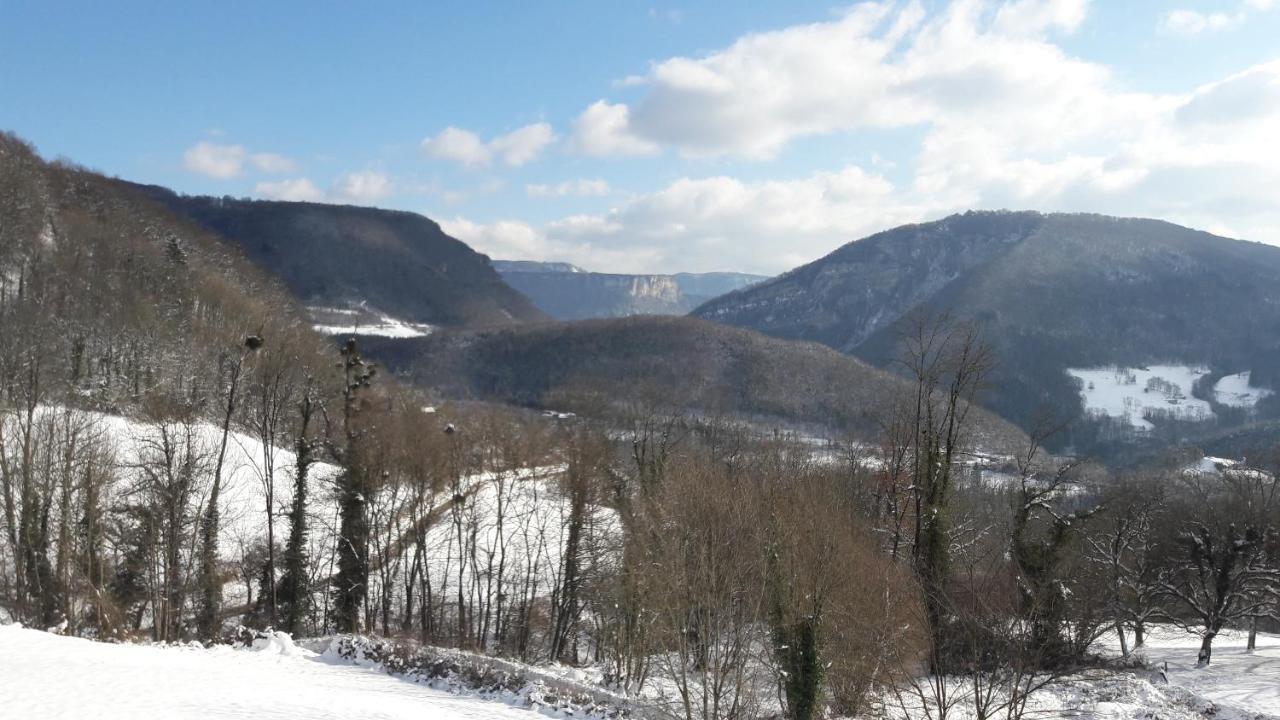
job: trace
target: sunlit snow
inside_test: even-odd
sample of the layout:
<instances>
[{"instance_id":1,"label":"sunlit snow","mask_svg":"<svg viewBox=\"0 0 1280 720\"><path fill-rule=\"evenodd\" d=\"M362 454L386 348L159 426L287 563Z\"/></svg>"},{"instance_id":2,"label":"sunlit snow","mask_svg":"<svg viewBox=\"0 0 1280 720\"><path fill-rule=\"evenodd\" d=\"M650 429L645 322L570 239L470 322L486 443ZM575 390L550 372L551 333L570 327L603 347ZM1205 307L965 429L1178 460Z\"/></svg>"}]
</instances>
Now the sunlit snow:
<instances>
[{"instance_id":1,"label":"sunlit snow","mask_svg":"<svg viewBox=\"0 0 1280 720\"><path fill-rule=\"evenodd\" d=\"M1208 368L1179 365L1153 365L1133 368L1114 367L1091 369L1067 369L1068 374L1079 381L1081 395L1087 414L1124 420L1136 429L1150 431L1154 426L1147 417L1152 414L1167 416L1173 419L1196 421L1211 419L1215 416L1208 402L1192 396L1194 382L1209 374Z\"/></svg>"},{"instance_id":2,"label":"sunlit snow","mask_svg":"<svg viewBox=\"0 0 1280 720\"><path fill-rule=\"evenodd\" d=\"M1261 400L1271 395L1272 391L1268 389L1251 386L1251 372L1247 371L1222 377L1214 386L1214 392L1216 401L1224 405L1235 407L1254 407Z\"/></svg>"},{"instance_id":3,"label":"sunlit snow","mask_svg":"<svg viewBox=\"0 0 1280 720\"><path fill-rule=\"evenodd\" d=\"M0 716L8 718L131 720L157 718L176 720L304 718L315 720L465 720L487 718L534 719L538 714L498 702L456 695L399 679L374 669L358 667L295 646L285 638L242 651L225 645L211 649L187 646L166 647L101 643L10 626L0 626Z\"/></svg>"}]
</instances>

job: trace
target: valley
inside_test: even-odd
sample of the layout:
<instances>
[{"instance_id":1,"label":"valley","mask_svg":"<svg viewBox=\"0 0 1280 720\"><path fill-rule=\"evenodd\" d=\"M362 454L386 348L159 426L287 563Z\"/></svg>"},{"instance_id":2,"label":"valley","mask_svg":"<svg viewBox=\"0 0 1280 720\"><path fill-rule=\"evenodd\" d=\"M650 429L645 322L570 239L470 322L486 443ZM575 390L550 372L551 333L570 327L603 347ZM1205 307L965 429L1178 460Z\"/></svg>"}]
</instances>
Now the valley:
<instances>
[{"instance_id":1,"label":"valley","mask_svg":"<svg viewBox=\"0 0 1280 720\"><path fill-rule=\"evenodd\" d=\"M446 720L547 717L592 720L1280 720L1280 153L1280 1L1105 3L1088 0L974 0L758 3L412 3L113 4L0 2L0 718Z\"/></svg>"}]
</instances>

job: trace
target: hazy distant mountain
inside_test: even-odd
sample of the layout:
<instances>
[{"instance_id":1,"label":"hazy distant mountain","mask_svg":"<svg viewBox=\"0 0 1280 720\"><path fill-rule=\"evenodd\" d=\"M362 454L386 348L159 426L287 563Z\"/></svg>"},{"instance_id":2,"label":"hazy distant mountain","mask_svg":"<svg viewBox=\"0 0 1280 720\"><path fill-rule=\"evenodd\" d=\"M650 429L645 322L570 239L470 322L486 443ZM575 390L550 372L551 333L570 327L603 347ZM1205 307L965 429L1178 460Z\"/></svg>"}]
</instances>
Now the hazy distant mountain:
<instances>
[{"instance_id":1,"label":"hazy distant mountain","mask_svg":"<svg viewBox=\"0 0 1280 720\"><path fill-rule=\"evenodd\" d=\"M238 243L252 260L279 277L304 304L328 308L368 307L373 314L402 322L452 326L501 324L546 319L528 300L505 283L482 254L444 233L436 222L414 213L359 207L297 202L257 201L226 198L184 196L156 186L134 186L188 218Z\"/></svg>"},{"instance_id":2,"label":"hazy distant mountain","mask_svg":"<svg viewBox=\"0 0 1280 720\"><path fill-rule=\"evenodd\" d=\"M913 310L928 308L982 321L999 352L1000 364L987 405L1026 426L1042 408L1077 417L1087 408L1081 393L1094 392L1087 400L1096 415L1118 397L1105 395L1110 387L1087 388L1066 370L1120 365L1121 369L1160 364L1185 377L1185 403L1172 391L1163 402L1176 409L1198 396L1220 432L1223 424L1242 423L1258 414L1212 392L1215 383L1252 383L1259 414L1276 413L1280 403L1267 389L1280 390L1280 248L1224 238L1155 220L1024 212L972 212L929 223L900 227L847 244L827 256L768 281L710 301L695 311L698 316L783 337L820 342L883 366L894 356L899 334ZM1166 440L1194 436L1203 423L1163 422L1155 411L1156 434ZM1153 409L1141 403L1132 407L1131 426L1140 426ZM1100 439L1079 431L1072 439L1085 445Z\"/></svg>"},{"instance_id":3,"label":"hazy distant mountain","mask_svg":"<svg viewBox=\"0 0 1280 720\"><path fill-rule=\"evenodd\" d=\"M567 263L526 261L498 261L492 264L510 285L528 297L539 309L558 319L578 319L649 314L682 315L712 298L763 280L764 276L727 272L640 275L591 272Z\"/></svg>"},{"instance_id":4,"label":"hazy distant mountain","mask_svg":"<svg viewBox=\"0 0 1280 720\"><path fill-rule=\"evenodd\" d=\"M634 317L526 325L475 331L445 332L412 339L369 338L362 344L367 354L415 381L435 387L449 397L485 400L563 410L572 398L595 394L604 404L624 404L652 394L696 412L718 414L793 427L853 431L874 439L888 404L905 389L905 383L894 375L815 343L788 342L690 317ZM985 411L977 412L985 447L1006 447L1023 437L1013 426Z\"/></svg>"}]
</instances>

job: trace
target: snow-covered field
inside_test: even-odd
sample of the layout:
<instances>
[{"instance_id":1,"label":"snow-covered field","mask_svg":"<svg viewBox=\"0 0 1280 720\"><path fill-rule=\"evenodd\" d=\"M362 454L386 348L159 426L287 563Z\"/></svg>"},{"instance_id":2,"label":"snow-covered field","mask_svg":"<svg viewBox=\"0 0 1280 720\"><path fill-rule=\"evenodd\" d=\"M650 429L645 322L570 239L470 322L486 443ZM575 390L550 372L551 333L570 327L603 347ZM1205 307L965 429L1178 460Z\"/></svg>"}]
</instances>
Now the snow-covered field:
<instances>
[{"instance_id":1,"label":"snow-covered field","mask_svg":"<svg viewBox=\"0 0 1280 720\"><path fill-rule=\"evenodd\" d=\"M1185 420L1204 420L1214 417L1208 402L1192 396L1192 387L1198 379L1209 373L1208 368L1177 365L1153 365L1139 368L1114 367L1093 369L1067 369L1068 374L1079 381L1081 395L1087 414L1122 419L1138 430L1151 430L1154 425L1144 416L1148 413L1161 413Z\"/></svg>"},{"instance_id":2,"label":"snow-covered field","mask_svg":"<svg viewBox=\"0 0 1280 720\"><path fill-rule=\"evenodd\" d=\"M452 694L393 677L375 669L360 667L283 642L267 642L254 649L212 648L110 644L54 635L9 625L0 627L0 717L28 720L170 720L227 718L337 720L457 720L487 718L533 719L538 714L499 702Z\"/></svg>"},{"instance_id":3,"label":"snow-covered field","mask_svg":"<svg viewBox=\"0 0 1280 720\"><path fill-rule=\"evenodd\" d=\"M1271 395L1272 390L1251 386L1251 372L1246 372L1225 376L1218 380L1214 387L1215 398L1217 402L1232 407L1254 407L1261 400Z\"/></svg>"},{"instance_id":4,"label":"snow-covered field","mask_svg":"<svg viewBox=\"0 0 1280 720\"><path fill-rule=\"evenodd\" d=\"M1247 634L1239 631L1225 631L1214 641L1212 662L1205 668L1196 668L1200 637L1171 626L1155 626L1150 629L1144 646L1140 651L1150 666L1163 668L1167 662L1169 685L1183 688L1220 706L1221 710L1215 717L1280 717L1280 636L1260 633L1257 640L1257 648L1252 652L1247 651ZM1112 634L1103 640L1118 655L1118 642Z\"/></svg>"},{"instance_id":5,"label":"snow-covered field","mask_svg":"<svg viewBox=\"0 0 1280 720\"><path fill-rule=\"evenodd\" d=\"M1154 427L1148 416L1157 415L1192 421L1208 420L1216 417L1208 401L1193 396L1193 387L1196 381L1210 373L1206 367L1167 364L1129 368L1116 366L1090 369L1068 369L1067 373L1078 381L1086 414L1122 419L1137 430L1146 431ZM1252 408L1261 400L1272 394L1271 390L1251 385L1251 373L1247 371L1222 377L1213 385L1214 401L1230 407Z\"/></svg>"}]
</instances>

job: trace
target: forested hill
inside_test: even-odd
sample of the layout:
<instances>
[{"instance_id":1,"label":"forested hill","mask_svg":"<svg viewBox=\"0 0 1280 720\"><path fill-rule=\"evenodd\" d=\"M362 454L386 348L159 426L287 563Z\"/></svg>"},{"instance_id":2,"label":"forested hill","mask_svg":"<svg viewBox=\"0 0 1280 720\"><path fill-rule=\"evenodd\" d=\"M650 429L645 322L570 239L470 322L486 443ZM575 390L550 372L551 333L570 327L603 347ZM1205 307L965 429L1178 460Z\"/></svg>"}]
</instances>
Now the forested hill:
<instances>
[{"instance_id":1,"label":"forested hill","mask_svg":"<svg viewBox=\"0 0 1280 720\"><path fill-rule=\"evenodd\" d=\"M658 402L698 414L722 416L785 428L812 429L828 436L846 432L870 441L878 437L892 404L907 393L909 386L897 376L815 343L785 341L689 317L638 316L446 333L411 339L369 338L364 341L366 351L393 370L435 387L449 397L486 400L556 410L571 409L603 415L628 404ZM981 410L974 415L985 447L1012 448L1026 440L1020 431L990 413Z\"/></svg>"},{"instance_id":2,"label":"forested hill","mask_svg":"<svg viewBox=\"0 0 1280 720\"><path fill-rule=\"evenodd\" d=\"M117 181L65 164L44 162L27 143L12 135L0 134L0 326L6 339L0 351L6 404L86 405L114 412L187 412L210 415L231 361L242 353L247 336L265 339L265 347L300 367L327 368L333 364L327 343L311 331L297 306L280 285L213 234L183 220Z\"/></svg>"},{"instance_id":3,"label":"forested hill","mask_svg":"<svg viewBox=\"0 0 1280 720\"><path fill-rule=\"evenodd\" d=\"M1022 212L972 212L929 223L900 227L847 244L827 256L764 283L713 300L694 311L699 316L781 337L817 341L883 366L891 360L899 336L913 311L924 309L982 321L1000 359L987 402L994 410L1027 426L1045 408L1070 417L1082 413L1081 388L1066 370L1114 366L1141 368L1157 364L1190 367L1205 382L1247 371L1257 387L1280 389L1280 248L1225 238L1160 221L1087 215ZM1276 402L1274 394L1258 406L1264 413ZM1231 409L1214 406L1217 418L1227 418Z\"/></svg>"},{"instance_id":4,"label":"forested hill","mask_svg":"<svg viewBox=\"0 0 1280 720\"><path fill-rule=\"evenodd\" d=\"M544 319L544 315L523 296L508 286L490 265L487 257L447 234L433 221L418 214L372 208L300 202L265 201L180 195L158 186L133 186L176 212L240 245L249 258L279 278L306 305L342 308L363 305L402 321L448 326L501 324Z\"/></svg>"}]
</instances>

